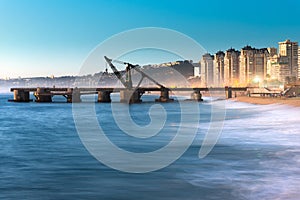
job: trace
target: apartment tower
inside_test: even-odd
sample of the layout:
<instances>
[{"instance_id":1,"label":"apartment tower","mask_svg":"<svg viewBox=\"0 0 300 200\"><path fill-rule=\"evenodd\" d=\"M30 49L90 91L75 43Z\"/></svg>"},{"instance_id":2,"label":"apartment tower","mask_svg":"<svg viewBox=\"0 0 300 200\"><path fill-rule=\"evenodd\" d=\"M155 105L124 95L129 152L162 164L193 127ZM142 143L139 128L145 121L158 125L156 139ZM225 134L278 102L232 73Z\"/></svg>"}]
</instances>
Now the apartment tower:
<instances>
[{"instance_id":1,"label":"apartment tower","mask_svg":"<svg viewBox=\"0 0 300 200\"><path fill-rule=\"evenodd\" d=\"M290 40L286 40L286 41L277 43L279 44L279 53L280 57L287 57L283 59L286 60L289 70L289 79L296 79L298 76L298 42L291 42Z\"/></svg>"},{"instance_id":2,"label":"apartment tower","mask_svg":"<svg viewBox=\"0 0 300 200\"><path fill-rule=\"evenodd\" d=\"M224 84L224 68L225 62L224 64L225 53L223 51L219 51L215 54L214 59L214 85L217 86L223 86Z\"/></svg>"},{"instance_id":3,"label":"apartment tower","mask_svg":"<svg viewBox=\"0 0 300 200\"><path fill-rule=\"evenodd\" d=\"M213 70L214 65L213 64L214 56L208 53L203 55L201 61L200 60L201 68L200 72L201 74L201 85L207 87L213 86L214 82L214 68Z\"/></svg>"},{"instance_id":4,"label":"apartment tower","mask_svg":"<svg viewBox=\"0 0 300 200\"><path fill-rule=\"evenodd\" d=\"M224 85L227 86L233 86L239 83L239 61L240 51L239 51L232 48L230 49L229 49L225 52L224 65Z\"/></svg>"}]
</instances>

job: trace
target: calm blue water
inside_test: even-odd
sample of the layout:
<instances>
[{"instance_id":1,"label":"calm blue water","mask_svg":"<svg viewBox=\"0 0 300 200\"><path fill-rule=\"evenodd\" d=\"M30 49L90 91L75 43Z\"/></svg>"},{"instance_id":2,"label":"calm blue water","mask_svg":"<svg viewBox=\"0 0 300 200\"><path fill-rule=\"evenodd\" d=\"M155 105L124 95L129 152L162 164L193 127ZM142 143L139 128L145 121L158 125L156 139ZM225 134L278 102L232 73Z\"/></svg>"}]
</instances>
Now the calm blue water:
<instances>
[{"instance_id":1,"label":"calm blue water","mask_svg":"<svg viewBox=\"0 0 300 200\"><path fill-rule=\"evenodd\" d=\"M200 103L201 119L200 125L193 125L199 127L197 136L193 144L183 156L170 166L154 172L143 174L133 174L122 172L109 168L98 161L85 149L77 133L72 115L72 105L64 103L51 103L47 104L29 103L14 103L6 102L12 95L0 95L0 199L300 199L299 187L300 183L300 129L299 108L295 108L277 105L259 106L227 101L227 113L223 131L218 143L207 157L199 159L198 154L204 134L209 124L210 114L210 103ZM166 144L172 136L173 129L180 120L180 116L177 103L164 104L168 114L165 133L172 134L159 140L152 139L151 143L144 148L135 141L128 141L128 137L122 137L122 132L116 128L116 124L111 120L110 108L109 104L96 104L98 117L107 119L101 126L110 131L113 141L126 149L139 152L153 150ZM150 121L147 111L152 103L134 104L130 110L134 120L137 124L146 125Z\"/></svg>"}]
</instances>

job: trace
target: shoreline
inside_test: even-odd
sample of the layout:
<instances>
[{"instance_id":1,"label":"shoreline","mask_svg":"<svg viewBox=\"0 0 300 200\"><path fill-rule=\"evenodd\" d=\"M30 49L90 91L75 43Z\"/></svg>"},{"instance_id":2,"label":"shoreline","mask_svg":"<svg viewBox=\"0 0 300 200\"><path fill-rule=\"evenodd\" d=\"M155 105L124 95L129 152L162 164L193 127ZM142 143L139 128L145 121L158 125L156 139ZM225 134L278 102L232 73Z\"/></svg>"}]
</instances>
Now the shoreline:
<instances>
[{"instance_id":1,"label":"shoreline","mask_svg":"<svg viewBox=\"0 0 300 200\"><path fill-rule=\"evenodd\" d=\"M300 107L300 97L290 98L281 97L283 98L277 97L278 98L270 97L254 97L242 96L238 96L240 97L236 97L229 100L234 101L247 103L259 105L263 105L278 104L287 105L296 107Z\"/></svg>"}]
</instances>

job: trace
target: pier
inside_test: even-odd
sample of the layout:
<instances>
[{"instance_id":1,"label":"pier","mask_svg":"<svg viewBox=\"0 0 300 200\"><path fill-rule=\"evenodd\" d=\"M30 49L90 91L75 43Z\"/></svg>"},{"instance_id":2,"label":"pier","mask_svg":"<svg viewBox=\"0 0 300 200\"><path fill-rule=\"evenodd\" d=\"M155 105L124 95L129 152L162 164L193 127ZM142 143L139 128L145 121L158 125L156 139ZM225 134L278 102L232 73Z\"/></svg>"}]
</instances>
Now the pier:
<instances>
[{"instance_id":1,"label":"pier","mask_svg":"<svg viewBox=\"0 0 300 200\"><path fill-rule=\"evenodd\" d=\"M157 92L160 94L159 98L155 99L156 102L170 102L174 101L170 96L171 91L178 92L192 92L190 100L197 101L202 101L202 92L210 92L214 91L225 92L226 98L232 98L232 92L243 92L248 91L246 87L233 87L205 88L171 88L173 89L162 87L164 88L152 87L139 87L134 89L122 88L62 88L38 87L34 88L11 88L11 92L13 92L14 94L13 102L28 102L32 101L30 98L30 93L32 93L35 98L35 102L44 103L48 103L52 102L52 96L61 96L65 97L67 103L81 103L81 96L86 95L94 94L98 95L97 102L102 103L107 103L111 102L111 93L120 93L120 102L125 103L138 103L142 102L141 98L144 93L149 92Z\"/></svg>"},{"instance_id":2,"label":"pier","mask_svg":"<svg viewBox=\"0 0 300 200\"><path fill-rule=\"evenodd\" d=\"M141 69L139 65L134 65L130 63L111 59L105 56L104 58L111 68L116 76L124 87L122 88L76 88L54 88L45 87L29 88L11 88L11 92L14 92L14 102L30 102L30 92L32 92L36 99L34 100L37 102L52 102L52 97L58 95L64 96L66 98L66 102L71 103L77 103L81 102L81 96L91 94L98 94L98 103L106 103L111 102L111 93L120 93L120 102L129 104L142 102L141 97L146 92L159 92L160 94L159 98L154 100L157 102L172 102L175 100L170 97L170 92L190 92L192 91L190 100L197 101L203 101L201 92L213 92L211 91L225 92L227 98L232 98L232 92L243 92L247 91L247 88L220 87L218 88L172 88L172 89L165 86L158 82L148 75ZM133 86L132 75L132 69L141 74L141 78L137 84L138 85ZM150 81L154 83L157 87L141 87L141 84L145 77ZM114 66L113 61L126 66L125 73L125 78L119 70Z\"/></svg>"}]
</instances>

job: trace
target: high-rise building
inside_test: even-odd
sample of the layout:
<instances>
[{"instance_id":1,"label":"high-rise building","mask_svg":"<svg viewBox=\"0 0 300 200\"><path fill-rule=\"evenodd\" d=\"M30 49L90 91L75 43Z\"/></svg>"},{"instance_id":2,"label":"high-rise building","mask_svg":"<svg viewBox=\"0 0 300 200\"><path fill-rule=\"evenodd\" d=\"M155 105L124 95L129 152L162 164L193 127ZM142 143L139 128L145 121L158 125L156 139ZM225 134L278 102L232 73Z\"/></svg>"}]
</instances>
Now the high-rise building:
<instances>
[{"instance_id":1,"label":"high-rise building","mask_svg":"<svg viewBox=\"0 0 300 200\"><path fill-rule=\"evenodd\" d=\"M267 49L270 57L274 57L272 56L279 54L277 52L277 48L273 47L271 47L267 48Z\"/></svg>"},{"instance_id":2,"label":"high-rise building","mask_svg":"<svg viewBox=\"0 0 300 200\"><path fill-rule=\"evenodd\" d=\"M267 48L267 49L269 53L269 55L267 59L267 70L266 79L275 79L273 78L275 74L274 73L274 63L278 62L277 61L278 54L277 52L277 48L271 47Z\"/></svg>"},{"instance_id":3,"label":"high-rise building","mask_svg":"<svg viewBox=\"0 0 300 200\"><path fill-rule=\"evenodd\" d=\"M275 55L273 56L268 58L267 65L269 77L272 80L277 80L283 83L287 82L287 77L290 77L290 69L288 64L288 60L286 56Z\"/></svg>"},{"instance_id":4,"label":"high-rise building","mask_svg":"<svg viewBox=\"0 0 300 200\"><path fill-rule=\"evenodd\" d=\"M232 48L230 49L229 49L225 52L224 63L224 85L229 86L235 85L238 84L239 80L239 61L240 51L239 51Z\"/></svg>"},{"instance_id":5,"label":"high-rise building","mask_svg":"<svg viewBox=\"0 0 300 200\"><path fill-rule=\"evenodd\" d=\"M217 86L223 86L224 84L224 68L225 62L224 64L225 53L223 51L219 51L215 54L214 59L214 85Z\"/></svg>"},{"instance_id":6,"label":"high-rise building","mask_svg":"<svg viewBox=\"0 0 300 200\"><path fill-rule=\"evenodd\" d=\"M269 53L267 48L257 49L247 45L241 50L240 63L240 82L242 85L246 85L254 81L262 81L266 78L267 72L267 60Z\"/></svg>"},{"instance_id":7,"label":"high-rise building","mask_svg":"<svg viewBox=\"0 0 300 200\"><path fill-rule=\"evenodd\" d=\"M200 75L201 67L200 62L198 63L192 63L194 67L194 77L200 77Z\"/></svg>"},{"instance_id":8,"label":"high-rise building","mask_svg":"<svg viewBox=\"0 0 300 200\"><path fill-rule=\"evenodd\" d=\"M278 74L279 66L279 62L278 55L276 54L272 56L270 56L268 57L267 64L267 76L270 76L268 77L267 78L267 79L274 80L278 80Z\"/></svg>"},{"instance_id":9,"label":"high-rise building","mask_svg":"<svg viewBox=\"0 0 300 200\"><path fill-rule=\"evenodd\" d=\"M203 55L200 63L201 65L201 82L202 86L209 87L209 86L213 86L214 82L213 68L213 64L214 56L208 53Z\"/></svg>"},{"instance_id":10,"label":"high-rise building","mask_svg":"<svg viewBox=\"0 0 300 200\"><path fill-rule=\"evenodd\" d=\"M298 42L291 42L290 40L286 40L286 41L277 43L279 44L279 53L280 57L287 57L283 59L288 62L287 63L289 67L290 72L289 77L289 79L296 79L298 76Z\"/></svg>"}]
</instances>

